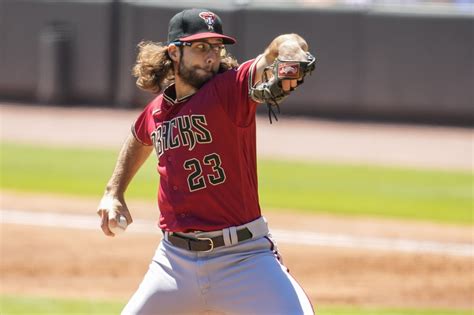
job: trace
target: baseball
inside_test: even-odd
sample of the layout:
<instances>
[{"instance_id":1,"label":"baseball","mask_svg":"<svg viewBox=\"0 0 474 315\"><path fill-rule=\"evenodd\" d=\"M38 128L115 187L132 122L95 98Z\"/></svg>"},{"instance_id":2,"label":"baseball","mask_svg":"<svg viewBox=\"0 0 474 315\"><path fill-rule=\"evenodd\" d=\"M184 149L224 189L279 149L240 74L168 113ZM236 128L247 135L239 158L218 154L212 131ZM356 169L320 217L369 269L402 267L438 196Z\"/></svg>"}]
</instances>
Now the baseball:
<instances>
[{"instance_id":1,"label":"baseball","mask_svg":"<svg viewBox=\"0 0 474 315\"><path fill-rule=\"evenodd\" d=\"M126 229L128 224L126 219L123 215L119 215L118 220L118 225L115 227L110 226L110 224L109 223L109 228L113 234L114 233L116 235L123 233Z\"/></svg>"}]
</instances>

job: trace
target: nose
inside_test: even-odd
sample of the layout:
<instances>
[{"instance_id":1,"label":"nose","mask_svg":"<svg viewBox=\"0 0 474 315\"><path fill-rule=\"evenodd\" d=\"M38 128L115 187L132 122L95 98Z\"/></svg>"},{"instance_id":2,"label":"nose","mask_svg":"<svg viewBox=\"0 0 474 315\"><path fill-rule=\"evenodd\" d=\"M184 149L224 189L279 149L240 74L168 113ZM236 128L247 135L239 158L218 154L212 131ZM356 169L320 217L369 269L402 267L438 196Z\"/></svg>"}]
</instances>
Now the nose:
<instances>
[{"instance_id":1,"label":"nose","mask_svg":"<svg viewBox=\"0 0 474 315\"><path fill-rule=\"evenodd\" d=\"M208 64L212 64L217 61L218 55L215 51L211 49L208 53L206 57L206 63Z\"/></svg>"}]
</instances>

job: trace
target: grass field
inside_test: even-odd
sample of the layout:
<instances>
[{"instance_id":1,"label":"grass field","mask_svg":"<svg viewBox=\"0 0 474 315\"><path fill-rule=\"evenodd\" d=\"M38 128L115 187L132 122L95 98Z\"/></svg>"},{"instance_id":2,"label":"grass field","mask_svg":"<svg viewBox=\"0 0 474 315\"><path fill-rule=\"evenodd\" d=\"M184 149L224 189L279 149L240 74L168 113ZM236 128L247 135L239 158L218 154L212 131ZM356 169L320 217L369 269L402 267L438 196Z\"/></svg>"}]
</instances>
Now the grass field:
<instances>
[{"instance_id":1,"label":"grass field","mask_svg":"<svg viewBox=\"0 0 474 315\"><path fill-rule=\"evenodd\" d=\"M468 172L454 171L423 170L355 165L292 162L272 160L258 160L260 199L263 208L284 209L293 209L307 212L352 215L362 215L423 220L447 223L472 224L473 186L474 176ZM0 165L1 177L0 188L8 190L31 192L43 192L72 195L100 197L114 166L118 150L96 150L59 148L2 143ZM152 155L132 183L127 194L127 198L155 199L158 179L155 169L156 158Z\"/></svg>"},{"instance_id":2,"label":"grass field","mask_svg":"<svg viewBox=\"0 0 474 315\"><path fill-rule=\"evenodd\" d=\"M52 315L67 314L96 314L98 315L119 314L125 302L111 301L73 300L61 299L39 298L20 297L0 296L0 314L5 315L19 315L48 314ZM316 310L318 315L468 315L472 313L467 311L433 310L388 309L384 309L366 308L356 309L345 307L320 307Z\"/></svg>"},{"instance_id":3,"label":"grass field","mask_svg":"<svg viewBox=\"0 0 474 315\"><path fill-rule=\"evenodd\" d=\"M375 216L390 218L410 219L459 224L472 224L473 184L474 177L470 172L409 169L354 165L329 164L316 162L307 163L272 160L259 160L259 179L260 199L263 208L282 209L292 209L304 212ZM76 149L1 143L0 159L0 188L4 190L81 196L99 198L115 164L118 150ZM126 301L73 300L41 297L0 296L0 315L17 314L118 314ZM469 315L471 311L355 308L348 306L318 306L317 315ZM134 180L127 194L128 198L155 200L158 180L155 170L156 158L152 155Z\"/></svg>"}]
</instances>

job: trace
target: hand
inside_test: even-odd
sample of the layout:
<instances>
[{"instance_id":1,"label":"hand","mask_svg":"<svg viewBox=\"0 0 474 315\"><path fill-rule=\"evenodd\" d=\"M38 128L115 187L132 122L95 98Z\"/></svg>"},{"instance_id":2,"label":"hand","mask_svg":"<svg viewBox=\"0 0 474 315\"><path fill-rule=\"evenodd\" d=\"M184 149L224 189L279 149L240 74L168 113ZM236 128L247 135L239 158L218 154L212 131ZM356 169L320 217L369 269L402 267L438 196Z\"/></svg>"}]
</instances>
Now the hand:
<instances>
[{"instance_id":1,"label":"hand","mask_svg":"<svg viewBox=\"0 0 474 315\"><path fill-rule=\"evenodd\" d=\"M111 237L116 236L110 229L118 226L118 219L121 214L127 219L127 225L130 225L133 221L133 220L126 204L124 200L120 200L117 198L106 194L101 200L98 208L97 213L101 218L101 228L104 234Z\"/></svg>"},{"instance_id":2,"label":"hand","mask_svg":"<svg viewBox=\"0 0 474 315\"><path fill-rule=\"evenodd\" d=\"M289 93L289 92L294 90L297 87L298 83L296 79L294 79L290 80L286 79L281 81L282 88L285 93Z\"/></svg>"},{"instance_id":3,"label":"hand","mask_svg":"<svg viewBox=\"0 0 474 315\"><path fill-rule=\"evenodd\" d=\"M283 61L287 60L298 61L307 61L307 55L306 50L307 52L308 47L305 41L301 39L300 41L294 40L287 40L281 43L278 50L279 54L278 59ZM283 79L281 82L282 88L285 93L289 93L289 92L294 90L298 85L298 80L301 80L302 78L296 79Z\"/></svg>"}]
</instances>

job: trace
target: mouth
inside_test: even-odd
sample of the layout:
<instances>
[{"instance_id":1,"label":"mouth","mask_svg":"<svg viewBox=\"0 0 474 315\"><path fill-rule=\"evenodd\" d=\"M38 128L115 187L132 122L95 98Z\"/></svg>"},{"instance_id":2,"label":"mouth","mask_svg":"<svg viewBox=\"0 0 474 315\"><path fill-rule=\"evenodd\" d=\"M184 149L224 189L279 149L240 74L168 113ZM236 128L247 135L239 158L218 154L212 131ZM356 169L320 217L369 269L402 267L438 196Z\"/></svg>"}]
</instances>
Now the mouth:
<instances>
[{"instance_id":1,"label":"mouth","mask_svg":"<svg viewBox=\"0 0 474 315\"><path fill-rule=\"evenodd\" d=\"M209 79L213 77L216 73L211 69L208 70L204 68L200 68L198 70L197 68L197 73L199 73L199 76L203 77L201 78Z\"/></svg>"},{"instance_id":2,"label":"mouth","mask_svg":"<svg viewBox=\"0 0 474 315\"><path fill-rule=\"evenodd\" d=\"M213 67L206 68L200 67L196 69L199 70L200 70L207 73L213 74L214 72L212 68Z\"/></svg>"}]
</instances>

